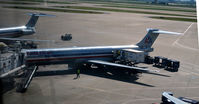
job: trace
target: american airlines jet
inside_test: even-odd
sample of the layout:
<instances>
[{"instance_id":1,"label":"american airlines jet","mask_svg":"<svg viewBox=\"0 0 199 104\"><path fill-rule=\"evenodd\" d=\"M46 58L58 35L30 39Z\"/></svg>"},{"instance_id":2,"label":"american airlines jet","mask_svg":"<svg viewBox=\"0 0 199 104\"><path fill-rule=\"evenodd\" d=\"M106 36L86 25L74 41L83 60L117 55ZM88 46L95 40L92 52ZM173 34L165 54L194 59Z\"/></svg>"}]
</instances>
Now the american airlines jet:
<instances>
[{"instance_id":1,"label":"american airlines jet","mask_svg":"<svg viewBox=\"0 0 199 104\"><path fill-rule=\"evenodd\" d=\"M152 52L153 51L152 46L159 34L174 34L179 35L180 33L171 32L158 30L159 29L148 29L148 32L144 38L139 42L135 45L128 45L108 46L103 46L83 47L79 47L65 48L61 48L41 49L26 49L22 50L22 53L24 53L25 57L26 64L33 65L38 65L57 64L67 64L71 65L72 64L91 63L95 64L111 66L125 68L133 69L139 71L144 72L148 72L148 69L141 68L113 63L113 51L125 49L130 49L134 50L143 51L146 53Z\"/></svg>"},{"instance_id":2,"label":"american airlines jet","mask_svg":"<svg viewBox=\"0 0 199 104\"><path fill-rule=\"evenodd\" d=\"M31 42L31 39L22 39L16 38L24 35L31 35L35 33L36 32L35 27L36 24L39 17L40 16L52 16L54 15L50 15L41 13L29 13L27 14L31 16L31 17L26 25L22 26L12 27L4 28L0 28L0 40L20 40L18 41L22 40L26 40L28 41L30 40Z\"/></svg>"},{"instance_id":3,"label":"american airlines jet","mask_svg":"<svg viewBox=\"0 0 199 104\"><path fill-rule=\"evenodd\" d=\"M129 65L122 64L116 63L114 61L113 55L113 51L127 49L129 49L137 51L142 51L148 54L148 53L153 51L152 45L153 45L159 34L171 34L180 35L181 33L172 32L164 31L157 29L148 29L148 32L144 38L139 42L135 45L128 45L108 46L102 46L82 47L62 48L39 49L24 49L20 52L24 58L24 65L23 65L17 69L16 70L24 69L25 67L34 66L36 67L28 74L27 75L25 80L20 84L18 92L25 92L31 81L34 75L34 74L37 70L39 65L60 64L67 64L73 68L77 68L80 65L89 65L94 64L98 66L108 66L113 67L113 71L115 69L120 69L124 72L133 73L147 73L151 74L160 75L149 69L145 68L137 67ZM14 70L13 72L9 72L4 74L5 75L0 75L3 77L8 75L12 73L14 73Z\"/></svg>"}]
</instances>

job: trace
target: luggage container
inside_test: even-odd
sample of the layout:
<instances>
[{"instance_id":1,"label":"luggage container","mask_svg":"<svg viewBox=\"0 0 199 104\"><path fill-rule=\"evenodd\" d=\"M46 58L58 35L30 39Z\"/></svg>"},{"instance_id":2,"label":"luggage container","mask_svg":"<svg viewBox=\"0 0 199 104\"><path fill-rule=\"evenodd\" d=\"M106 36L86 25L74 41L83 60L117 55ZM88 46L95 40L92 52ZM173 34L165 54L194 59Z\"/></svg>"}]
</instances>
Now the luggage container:
<instances>
[{"instance_id":1,"label":"luggage container","mask_svg":"<svg viewBox=\"0 0 199 104\"><path fill-rule=\"evenodd\" d=\"M154 62L155 66L159 66L160 62L161 56L155 56L154 58Z\"/></svg>"},{"instance_id":2,"label":"luggage container","mask_svg":"<svg viewBox=\"0 0 199 104\"><path fill-rule=\"evenodd\" d=\"M173 63L172 67L173 71L177 72L179 67L180 67L180 62L175 60L172 60L172 65Z\"/></svg>"},{"instance_id":3,"label":"luggage container","mask_svg":"<svg viewBox=\"0 0 199 104\"><path fill-rule=\"evenodd\" d=\"M164 68L167 69L171 69L172 67L172 60L168 59L166 60L166 64Z\"/></svg>"},{"instance_id":4,"label":"luggage container","mask_svg":"<svg viewBox=\"0 0 199 104\"><path fill-rule=\"evenodd\" d=\"M153 64L153 58L150 56L146 56L145 59L145 63L149 64Z\"/></svg>"},{"instance_id":5,"label":"luggage container","mask_svg":"<svg viewBox=\"0 0 199 104\"><path fill-rule=\"evenodd\" d=\"M167 58L163 57L161 59L161 64L160 62L161 67L165 68L167 64L168 60Z\"/></svg>"}]
</instances>

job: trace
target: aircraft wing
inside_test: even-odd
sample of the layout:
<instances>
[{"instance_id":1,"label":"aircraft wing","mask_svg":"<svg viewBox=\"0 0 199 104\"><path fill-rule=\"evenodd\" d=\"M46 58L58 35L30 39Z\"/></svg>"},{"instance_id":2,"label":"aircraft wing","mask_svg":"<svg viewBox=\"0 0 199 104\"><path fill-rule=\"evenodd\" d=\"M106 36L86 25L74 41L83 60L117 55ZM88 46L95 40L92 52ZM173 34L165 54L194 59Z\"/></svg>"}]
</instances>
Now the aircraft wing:
<instances>
[{"instance_id":1,"label":"aircraft wing","mask_svg":"<svg viewBox=\"0 0 199 104\"><path fill-rule=\"evenodd\" d=\"M181 100L170 95L166 92L163 92L162 95L167 98L167 99L171 101L175 104L189 104Z\"/></svg>"},{"instance_id":2,"label":"aircraft wing","mask_svg":"<svg viewBox=\"0 0 199 104\"><path fill-rule=\"evenodd\" d=\"M98 64L110 66L116 67L125 68L136 70L140 72L146 73L150 73L152 71L146 68L144 68L129 66L120 64L108 62L99 60L88 60L88 62L96 64Z\"/></svg>"},{"instance_id":3,"label":"aircraft wing","mask_svg":"<svg viewBox=\"0 0 199 104\"><path fill-rule=\"evenodd\" d=\"M27 39L13 38L0 38L0 40L4 40L13 41L30 41L37 42L35 41L40 42L52 42L52 40L43 40L31 39Z\"/></svg>"}]
</instances>

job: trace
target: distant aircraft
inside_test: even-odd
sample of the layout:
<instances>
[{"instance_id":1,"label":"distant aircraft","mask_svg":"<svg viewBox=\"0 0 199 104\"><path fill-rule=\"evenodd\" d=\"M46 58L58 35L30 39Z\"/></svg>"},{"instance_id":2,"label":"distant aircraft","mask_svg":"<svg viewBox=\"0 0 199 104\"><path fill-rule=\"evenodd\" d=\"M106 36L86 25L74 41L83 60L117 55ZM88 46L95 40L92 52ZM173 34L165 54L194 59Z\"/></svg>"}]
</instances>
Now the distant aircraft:
<instances>
[{"instance_id":1,"label":"distant aircraft","mask_svg":"<svg viewBox=\"0 0 199 104\"><path fill-rule=\"evenodd\" d=\"M169 93L171 92L163 92L162 95L163 104L188 104L188 103L181 100L175 97L171 94Z\"/></svg>"},{"instance_id":2,"label":"distant aircraft","mask_svg":"<svg viewBox=\"0 0 199 104\"><path fill-rule=\"evenodd\" d=\"M40 15L41 16L52 16L54 15L50 15L41 13L29 13L27 14L31 16L31 17L27 24L23 26L12 27L6 28L0 28L0 40L15 40L24 41L22 40L29 41L35 41L31 39L20 39L15 37L19 37L25 35L31 35L35 33L36 32L35 27L35 26Z\"/></svg>"}]
</instances>

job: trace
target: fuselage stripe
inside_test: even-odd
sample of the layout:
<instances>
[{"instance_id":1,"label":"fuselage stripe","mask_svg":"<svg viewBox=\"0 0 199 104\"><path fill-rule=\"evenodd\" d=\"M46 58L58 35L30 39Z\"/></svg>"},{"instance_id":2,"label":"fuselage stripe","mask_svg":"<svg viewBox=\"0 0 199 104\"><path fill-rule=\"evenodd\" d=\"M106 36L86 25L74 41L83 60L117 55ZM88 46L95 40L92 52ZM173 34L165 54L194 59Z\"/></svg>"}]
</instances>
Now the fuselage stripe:
<instances>
[{"instance_id":1,"label":"fuselage stripe","mask_svg":"<svg viewBox=\"0 0 199 104\"><path fill-rule=\"evenodd\" d=\"M25 61L30 62L36 62L40 61L38 62L45 61L54 61L52 60L57 61L61 61L67 59L74 59L87 58L96 58L107 57L111 57L114 55L102 55L104 56L100 55L102 56L86 56L72 57L66 57L54 58L50 58L36 59L28 59Z\"/></svg>"}]
</instances>

